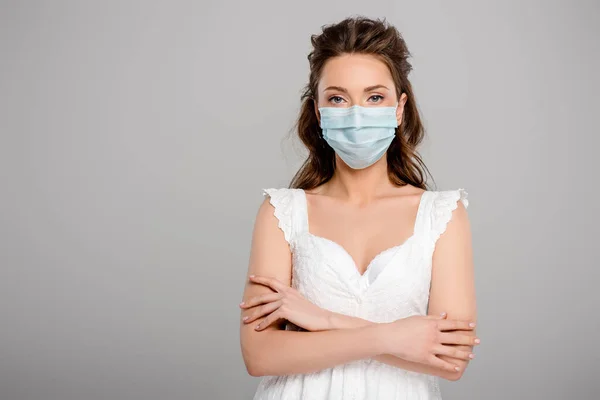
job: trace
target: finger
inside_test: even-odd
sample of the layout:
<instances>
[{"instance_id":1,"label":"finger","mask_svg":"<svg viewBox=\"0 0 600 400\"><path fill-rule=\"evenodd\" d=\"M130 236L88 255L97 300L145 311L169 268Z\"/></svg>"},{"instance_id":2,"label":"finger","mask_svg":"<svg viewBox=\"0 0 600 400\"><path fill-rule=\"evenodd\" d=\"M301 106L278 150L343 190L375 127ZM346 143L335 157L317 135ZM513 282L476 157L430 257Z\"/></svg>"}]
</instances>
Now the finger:
<instances>
[{"instance_id":1,"label":"finger","mask_svg":"<svg viewBox=\"0 0 600 400\"><path fill-rule=\"evenodd\" d=\"M250 275L249 278L250 281L259 284L269 287L275 291L280 292L290 287L286 285L274 278L259 276L254 275Z\"/></svg>"},{"instance_id":2,"label":"finger","mask_svg":"<svg viewBox=\"0 0 600 400\"><path fill-rule=\"evenodd\" d=\"M432 355L430 359L429 360L429 364L440 369L445 370L451 372L456 372L460 370L460 367L457 365Z\"/></svg>"},{"instance_id":3,"label":"finger","mask_svg":"<svg viewBox=\"0 0 600 400\"><path fill-rule=\"evenodd\" d=\"M442 331L453 330L473 330L477 323L464 320L458 320L452 319L450 320L446 320L439 322L438 326Z\"/></svg>"},{"instance_id":4,"label":"finger","mask_svg":"<svg viewBox=\"0 0 600 400\"><path fill-rule=\"evenodd\" d=\"M474 353L469 351L461 350L455 347L449 346L440 345L434 348L434 353L437 355L443 355L454 358L464 360L470 360L474 357Z\"/></svg>"},{"instance_id":5,"label":"finger","mask_svg":"<svg viewBox=\"0 0 600 400\"><path fill-rule=\"evenodd\" d=\"M457 332L440 332L440 342L443 344L454 344L474 346L479 344L475 341L479 339L474 336Z\"/></svg>"},{"instance_id":6,"label":"finger","mask_svg":"<svg viewBox=\"0 0 600 400\"><path fill-rule=\"evenodd\" d=\"M243 318L243 320L246 324L252 322L261 317L265 315L273 312L279 308L282 304L281 300L274 302L268 303L264 305L256 307L256 310L252 312L249 316Z\"/></svg>"},{"instance_id":7,"label":"finger","mask_svg":"<svg viewBox=\"0 0 600 400\"><path fill-rule=\"evenodd\" d=\"M268 293L262 295L253 297L250 299L240 304L240 308L250 308L260 304L262 304L279 300L282 296L278 293Z\"/></svg>"},{"instance_id":8,"label":"finger","mask_svg":"<svg viewBox=\"0 0 600 400\"><path fill-rule=\"evenodd\" d=\"M427 315L426 318L431 319L440 320L446 318L447 314L444 312L440 313L442 314L436 315Z\"/></svg>"},{"instance_id":9,"label":"finger","mask_svg":"<svg viewBox=\"0 0 600 400\"><path fill-rule=\"evenodd\" d=\"M279 314L280 314L277 310L269 315L255 327L255 330L260 331L265 329L269 326L276 321L280 319Z\"/></svg>"}]
</instances>

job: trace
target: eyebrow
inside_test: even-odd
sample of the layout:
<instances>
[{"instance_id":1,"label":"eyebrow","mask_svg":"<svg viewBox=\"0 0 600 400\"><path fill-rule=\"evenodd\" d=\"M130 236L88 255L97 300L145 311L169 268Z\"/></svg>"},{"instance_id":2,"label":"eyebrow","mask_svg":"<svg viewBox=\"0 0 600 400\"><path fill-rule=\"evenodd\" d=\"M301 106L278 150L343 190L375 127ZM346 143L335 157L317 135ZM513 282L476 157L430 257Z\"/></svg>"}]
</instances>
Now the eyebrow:
<instances>
[{"instance_id":1,"label":"eyebrow","mask_svg":"<svg viewBox=\"0 0 600 400\"><path fill-rule=\"evenodd\" d=\"M364 89L364 92L369 92L374 90L377 89L383 88L388 90L389 91L390 89L383 85L379 84L377 85L369 86ZM325 87L324 91L332 90L336 90L341 92L348 93L348 89L338 86L330 86L326 88Z\"/></svg>"}]
</instances>

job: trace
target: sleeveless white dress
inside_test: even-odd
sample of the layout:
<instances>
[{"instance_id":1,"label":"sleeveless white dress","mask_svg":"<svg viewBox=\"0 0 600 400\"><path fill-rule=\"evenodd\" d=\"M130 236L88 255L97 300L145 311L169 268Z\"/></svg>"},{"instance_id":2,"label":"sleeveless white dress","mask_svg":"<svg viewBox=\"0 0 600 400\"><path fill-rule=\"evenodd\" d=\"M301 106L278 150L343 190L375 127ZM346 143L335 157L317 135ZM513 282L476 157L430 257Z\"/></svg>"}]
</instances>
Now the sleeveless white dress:
<instances>
[{"instance_id":1,"label":"sleeveless white dress","mask_svg":"<svg viewBox=\"0 0 600 400\"><path fill-rule=\"evenodd\" d=\"M328 239L309 233L306 196L302 189L264 189L263 194L269 197L279 224L292 251L292 286L306 298L321 308L375 322L390 322L414 315L427 315L433 251L437 240L444 231L459 200L468 207L467 192L463 189L436 191L424 191L420 199L413 235L403 243L383 251L372 260L362 276L358 270L352 258L342 246ZM347 363L313 373L262 377L253 400L351 400L428 400L441 399L438 377L406 370L370 359L365 359ZM294 329L289 323L286 329Z\"/></svg>"}]
</instances>

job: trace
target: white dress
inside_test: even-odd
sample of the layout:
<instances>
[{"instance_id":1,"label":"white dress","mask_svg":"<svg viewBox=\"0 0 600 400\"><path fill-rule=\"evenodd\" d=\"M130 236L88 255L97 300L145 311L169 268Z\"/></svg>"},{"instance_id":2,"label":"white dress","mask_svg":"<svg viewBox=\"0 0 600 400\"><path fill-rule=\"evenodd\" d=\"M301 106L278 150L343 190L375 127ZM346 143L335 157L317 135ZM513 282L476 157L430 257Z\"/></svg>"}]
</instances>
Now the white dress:
<instances>
[{"instance_id":1,"label":"white dress","mask_svg":"<svg viewBox=\"0 0 600 400\"><path fill-rule=\"evenodd\" d=\"M414 315L427 315L431 275L432 257L436 241L445 230L459 199L468 207L467 192L463 189L436 191L424 191L420 200L413 235L401 244L382 251L371 261L363 275L358 271L352 258L342 246L328 239L309 233L306 196L302 189L264 189L264 195L269 196L275 215L292 251L292 285L307 299L322 308L374 322L390 322ZM347 363L313 373L262 377L253 400L322 400L392 400L396 399L425 400L441 399L438 377L406 370L370 359L365 359Z\"/></svg>"}]
</instances>

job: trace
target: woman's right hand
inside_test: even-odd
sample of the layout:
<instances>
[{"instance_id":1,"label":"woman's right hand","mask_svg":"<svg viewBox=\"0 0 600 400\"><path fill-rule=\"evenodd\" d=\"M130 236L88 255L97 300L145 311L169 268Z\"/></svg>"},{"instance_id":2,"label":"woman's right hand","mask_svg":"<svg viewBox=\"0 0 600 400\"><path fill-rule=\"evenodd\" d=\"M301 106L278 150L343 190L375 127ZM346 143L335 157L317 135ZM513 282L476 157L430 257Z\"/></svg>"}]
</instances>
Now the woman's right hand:
<instances>
[{"instance_id":1,"label":"woman's right hand","mask_svg":"<svg viewBox=\"0 0 600 400\"><path fill-rule=\"evenodd\" d=\"M439 316L430 315L426 316L416 315L401 319L391 323L382 324L382 337L386 354L390 354L406 360L432 366L453 372L457 371L457 366L436 356L443 355L459 359L470 360L469 353L449 345L463 345L474 346L479 344L477 338L461 331L473 331L475 324L467 321L445 319L447 314Z\"/></svg>"}]
</instances>

